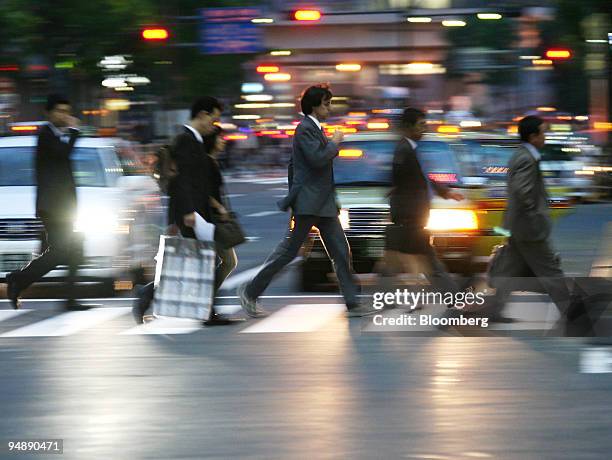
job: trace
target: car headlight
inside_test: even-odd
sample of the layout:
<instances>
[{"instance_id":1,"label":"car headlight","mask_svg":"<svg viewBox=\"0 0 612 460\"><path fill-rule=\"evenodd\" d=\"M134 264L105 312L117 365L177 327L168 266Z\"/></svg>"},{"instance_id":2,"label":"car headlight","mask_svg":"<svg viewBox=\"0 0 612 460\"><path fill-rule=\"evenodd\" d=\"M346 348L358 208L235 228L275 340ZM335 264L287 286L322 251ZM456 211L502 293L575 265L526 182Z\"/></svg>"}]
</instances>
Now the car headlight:
<instances>
[{"instance_id":1,"label":"car headlight","mask_svg":"<svg viewBox=\"0 0 612 460\"><path fill-rule=\"evenodd\" d=\"M342 228L346 230L350 228L349 214L349 210L347 209L341 209L340 211L339 218Z\"/></svg>"},{"instance_id":2,"label":"car headlight","mask_svg":"<svg viewBox=\"0 0 612 460\"><path fill-rule=\"evenodd\" d=\"M78 214L73 228L75 232L90 233L129 233L129 227L120 224L118 217L116 214L108 210L100 209L90 209L79 212Z\"/></svg>"},{"instance_id":3,"label":"car headlight","mask_svg":"<svg viewBox=\"0 0 612 460\"><path fill-rule=\"evenodd\" d=\"M478 220L475 212L471 210L461 209L431 209L426 229L435 231L444 230L478 230Z\"/></svg>"}]
</instances>

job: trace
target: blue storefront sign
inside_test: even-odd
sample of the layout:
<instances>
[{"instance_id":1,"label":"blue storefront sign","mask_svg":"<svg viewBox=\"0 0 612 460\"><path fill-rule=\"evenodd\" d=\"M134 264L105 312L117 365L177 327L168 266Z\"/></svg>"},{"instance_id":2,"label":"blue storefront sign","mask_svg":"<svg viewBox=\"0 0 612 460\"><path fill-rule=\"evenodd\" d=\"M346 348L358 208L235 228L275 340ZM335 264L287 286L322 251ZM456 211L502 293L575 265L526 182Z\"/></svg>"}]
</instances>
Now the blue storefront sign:
<instances>
[{"instance_id":1,"label":"blue storefront sign","mask_svg":"<svg viewBox=\"0 0 612 460\"><path fill-rule=\"evenodd\" d=\"M252 23L251 20L260 16L261 12L258 8L243 7L245 8L209 8L200 10L200 51L204 54L238 54L255 53L264 51L261 26Z\"/></svg>"}]
</instances>

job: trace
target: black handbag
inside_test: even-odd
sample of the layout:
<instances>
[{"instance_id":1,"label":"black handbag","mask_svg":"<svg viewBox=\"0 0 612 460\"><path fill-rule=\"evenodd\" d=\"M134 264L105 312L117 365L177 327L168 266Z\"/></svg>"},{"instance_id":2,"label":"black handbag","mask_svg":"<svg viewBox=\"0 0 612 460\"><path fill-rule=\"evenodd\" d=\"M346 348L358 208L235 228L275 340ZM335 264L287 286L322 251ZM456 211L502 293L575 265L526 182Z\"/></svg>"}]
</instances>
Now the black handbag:
<instances>
[{"instance_id":1,"label":"black handbag","mask_svg":"<svg viewBox=\"0 0 612 460\"><path fill-rule=\"evenodd\" d=\"M222 249L229 249L244 243L246 239L244 232L241 226L237 221L235 213L229 212L223 221L219 217L215 216L214 221L215 228L214 237L215 243Z\"/></svg>"},{"instance_id":2,"label":"black handbag","mask_svg":"<svg viewBox=\"0 0 612 460\"><path fill-rule=\"evenodd\" d=\"M246 237L242 228L238 221L235 213L231 210L231 206L227 197L224 186L220 185L220 195L224 206L228 213L222 218L214 209L212 214L213 222L215 226L214 239L218 247L222 249L229 249L239 245L246 241Z\"/></svg>"}]
</instances>

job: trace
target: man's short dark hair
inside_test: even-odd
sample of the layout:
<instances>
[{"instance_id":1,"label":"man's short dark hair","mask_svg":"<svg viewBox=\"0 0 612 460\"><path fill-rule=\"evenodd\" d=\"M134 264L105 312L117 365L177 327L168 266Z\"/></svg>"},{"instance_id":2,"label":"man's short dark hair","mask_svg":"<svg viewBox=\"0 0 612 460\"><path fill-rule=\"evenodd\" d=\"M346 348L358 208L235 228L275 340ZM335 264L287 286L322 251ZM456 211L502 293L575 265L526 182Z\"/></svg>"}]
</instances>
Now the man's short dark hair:
<instances>
[{"instance_id":1,"label":"man's short dark hair","mask_svg":"<svg viewBox=\"0 0 612 460\"><path fill-rule=\"evenodd\" d=\"M215 98L210 96L203 96L195 101L191 108L191 119L196 118L201 111L205 111L211 114L215 108L222 112L223 108L222 104Z\"/></svg>"},{"instance_id":2,"label":"man's short dark hair","mask_svg":"<svg viewBox=\"0 0 612 460\"><path fill-rule=\"evenodd\" d=\"M532 115L524 117L520 120L518 129L520 137L523 142L529 142L530 134L539 134L540 125L544 124L544 120L537 116Z\"/></svg>"},{"instance_id":3,"label":"man's short dark hair","mask_svg":"<svg viewBox=\"0 0 612 460\"><path fill-rule=\"evenodd\" d=\"M421 119L426 118L426 114L421 110L416 108L408 107L410 108L405 108L400 118L400 125L402 128L406 128L414 126Z\"/></svg>"},{"instance_id":4,"label":"man's short dark hair","mask_svg":"<svg viewBox=\"0 0 612 460\"><path fill-rule=\"evenodd\" d=\"M301 100L301 110L304 115L309 115L313 113L313 108L321 105L324 100L330 100L333 96L328 85L321 84L307 88L302 95Z\"/></svg>"},{"instance_id":5,"label":"man's short dark hair","mask_svg":"<svg viewBox=\"0 0 612 460\"><path fill-rule=\"evenodd\" d=\"M70 103L67 97L64 96L60 94L52 94L48 96L46 104L46 111L49 112L53 110L56 106L61 104L65 104L69 105Z\"/></svg>"}]
</instances>

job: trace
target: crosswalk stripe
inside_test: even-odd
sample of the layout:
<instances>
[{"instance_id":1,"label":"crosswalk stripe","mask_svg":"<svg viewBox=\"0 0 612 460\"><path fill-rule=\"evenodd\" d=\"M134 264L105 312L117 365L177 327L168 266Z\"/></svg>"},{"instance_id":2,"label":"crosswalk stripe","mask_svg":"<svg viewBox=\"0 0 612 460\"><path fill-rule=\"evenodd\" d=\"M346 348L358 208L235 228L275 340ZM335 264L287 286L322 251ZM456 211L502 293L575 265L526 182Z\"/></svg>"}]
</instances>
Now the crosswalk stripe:
<instances>
[{"instance_id":1,"label":"crosswalk stripe","mask_svg":"<svg viewBox=\"0 0 612 460\"><path fill-rule=\"evenodd\" d=\"M126 331L121 332L119 335L160 335L189 334L202 329L202 322L197 320L178 318L163 317L157 318L148 323L134 327ZM215 307L217 312L226 315L232 315L242 310L241 305L219 305Z\"/></svg>"},{"instance_id":2,"label":"crosswalk stripe","mask_svg":"<svg viewBox=\"0 0 612 460\"><path fill-rule=\"evenodd\" d=\"M21 309L19 310L0 310L0 322L5 321L7 320L28 312L33 311L29 309Z\"/></svg>"},{"instance_id":3,"label":"crosswalk stripe","mask_svg":"<svg viewBox=\"0 0 612 460\"><path fill-rule=\"evenodd\" d=\"M161 335L184 334L188 334L203 329L202 321L180 318L163 318L157 318L148 323L134 327L126 331L121 332L119 335Z\"/></svg>"},{"instance_id":4,"label":"crosswalk stripe","mask_svg":"<svg viewBox=\"0 0 612 460\"><path fill-rule=\"evenodd\" d=\"M86 311L67 312L54 317L50 318L1 334L0 337L6 338L25 337L41 337L64 336L71 335L81 331L92 328L99 324L113 319L126 314L130 312L130 307L106 307L102 308L96 308Z\"/></svg>"},{"instance_id":5,"label":"crosswalk stripe","mask_svg":"<svg viewBox=\"0 0 612 460\"><path fill-rule=\"evenodd\" d=\"M241 333L279 333L312 332L320 329L331 320L341 315L347 308L342 304L295 304L289 305L274 313L270 316L247 328L241 331Z\"/></svg>"},{"instance_id":6,"label":"crosswalk stripe","mask_svg":"<svg viewBox=\"0 0 612 460\"><path fill-rule=\"evenodd\" d=\"M598 348L591 348L583 351L580 356L580 373L612 373L612 351L607 348L600 347Z\"/></svg>"}]
</instances>

